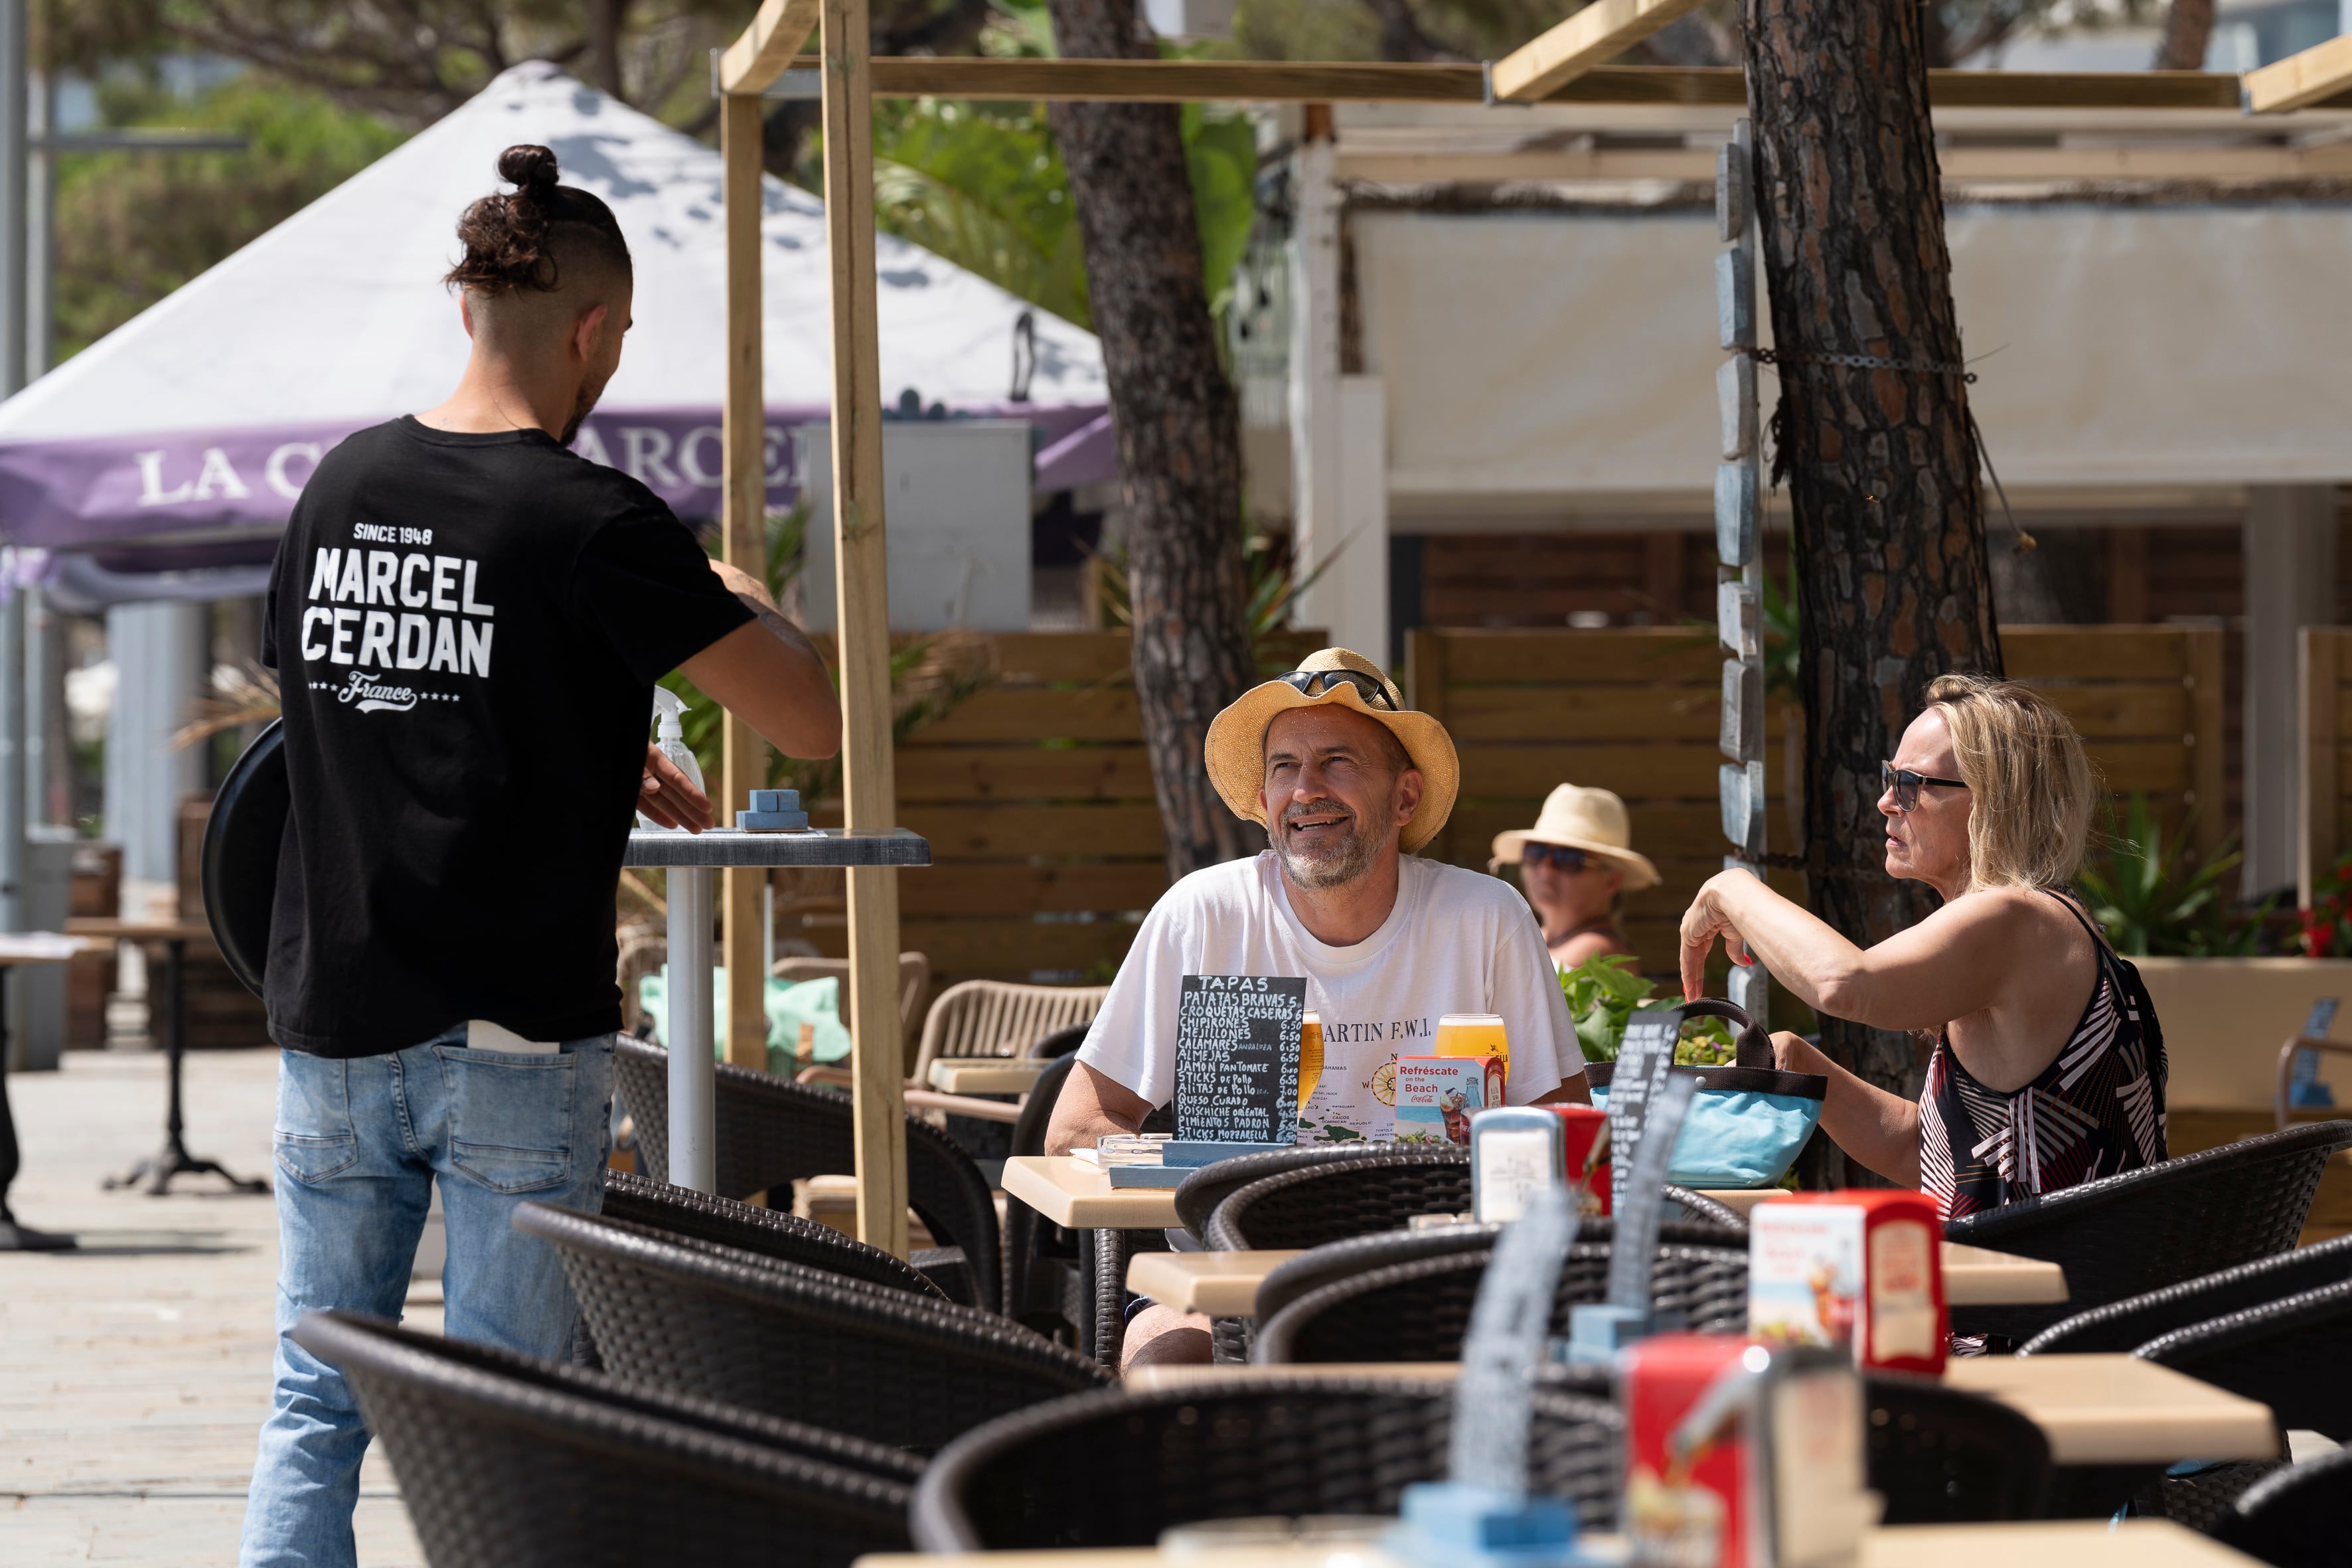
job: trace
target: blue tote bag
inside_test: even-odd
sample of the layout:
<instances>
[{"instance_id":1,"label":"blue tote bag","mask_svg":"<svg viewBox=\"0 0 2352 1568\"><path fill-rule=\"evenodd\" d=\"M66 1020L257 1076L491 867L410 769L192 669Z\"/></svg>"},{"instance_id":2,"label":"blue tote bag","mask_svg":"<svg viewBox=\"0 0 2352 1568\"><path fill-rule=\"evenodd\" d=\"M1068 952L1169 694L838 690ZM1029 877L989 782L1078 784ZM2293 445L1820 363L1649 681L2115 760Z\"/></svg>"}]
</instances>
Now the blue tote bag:
<instances>
[{"instance_id":1,"label":"blue tote bag","mask_svg":"<svg viewBox=\"0 0 2352 1568\"><path fill-rule=\"evenodd\" d=\"M1696 1078L1697 1091L1673 1152L1668 1181L1691 1189L1732 1189L1773 1186L1781 1181L1819 1122L1828 1081L1825 1076L1784 1072L1776 1068L1769 1036L1730 1002L1703 997L1682 1007L1684 1015L1722 1016L1736 1026L1736 1061L1729 1065L1673 1068L1674 1074ZM1614 1063L1601 1062L1587 1067L1593 1103L1604 1109Z\"/></svg>"}]
</instances>

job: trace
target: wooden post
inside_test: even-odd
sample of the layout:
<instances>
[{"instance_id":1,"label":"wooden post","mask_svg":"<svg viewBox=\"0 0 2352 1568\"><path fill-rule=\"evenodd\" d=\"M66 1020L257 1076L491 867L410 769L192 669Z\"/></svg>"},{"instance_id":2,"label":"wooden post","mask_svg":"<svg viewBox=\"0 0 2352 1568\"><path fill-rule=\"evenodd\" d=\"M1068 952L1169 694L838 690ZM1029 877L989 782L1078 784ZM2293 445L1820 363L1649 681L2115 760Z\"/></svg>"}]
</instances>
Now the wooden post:
<instances>
[{"instance_id":1,"label":"wooden post","mask_svg":"<svg viewBox=\"0 0 2352 1568\"><path fill-rule=\"evenodd\" d=\"M727 277L727 374L723 422L723 555L728 563L764 582L766 558L761 221L763 209L761 101L756 91L721 97L720 127ZM729 868L723 873L724 963L729 976L730 1015L725 1059L734 1065L764 1071L767 1065L764 983L767 967L761 903L768 877L763 868ZM750 789L765 785L769 748L749 725L730 712L723 721L723 757L718 806L721 826L731 824L733 812L748 808Z\"/></svg>"},{"instance_id":2,"label":"wooden post","mask_svg":"<svg viewBox=\"0 0 2352 1568\"><path fill-rule=\"evenodd\" d=\"M2346 634L2334 628L2307 626L2298 630L2298 686L2302 721L2299 730L2301 773L2297 897L2300 907L2312 908L2316 882L2330 872L2342 848L2338 833L2340 801L2338 709L2341 677L2340 659Z\"/></svg>"},{"instance_id":3,"label":"wooden post","mask_svg":"<svg viewBox=\"0 0 2352 1568\"><path fill-rule=\"evenodd\" d=\"M845 715L843 763L845 823L852 829L889 827L895 820L895 795L874 217L868 9L866 0L824 0L821 21L824 186L832 308L833 405L831 428L840 686ZM847 874L858 1237L903 1258L908 1254L897 872L887 868L854 868Z\"/></svg>"},{"instance_id":4,"label":"wooden post","mask_svg":"<svg viewBox=\"0 0 2352 1568\"><path fill-rule=\"evenodd\" d=\"M2228 832L2228 805L2226 797L2226 764L2224 647L2222 628L2219 624L2188 629L2186 680L2193 741L2189 763L2190 784L2199 808L2195 841L2200 855L2209 860L2220 853Z\"/></svg>"}]
</instances>

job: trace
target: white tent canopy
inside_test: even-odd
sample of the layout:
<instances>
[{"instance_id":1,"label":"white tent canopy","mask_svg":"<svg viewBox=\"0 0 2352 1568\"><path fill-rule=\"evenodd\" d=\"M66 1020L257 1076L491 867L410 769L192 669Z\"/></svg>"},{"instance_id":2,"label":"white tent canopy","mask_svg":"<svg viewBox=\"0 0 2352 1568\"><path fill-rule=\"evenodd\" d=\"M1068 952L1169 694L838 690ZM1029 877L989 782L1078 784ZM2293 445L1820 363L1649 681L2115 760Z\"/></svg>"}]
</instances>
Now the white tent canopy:
<instances>
[{"instance_id":1,"label":"white tent canopy","mask_svg":"<svg viewBox=\"0 0 2352 1568\"><path fill-rule=\"evenodd\" d=\"M455 222L466 204L498 188L497 155L513 142L542 142L557 152L566 181L601 195L615 211L635 258L635 328L583 450L632 468L683 510L713 513L719 476L718 405L724 384L725 272L719 153L545 65L533 62L505 71L472 100L0 406L0 530L12 542L68 547L168 532L189 543L274 531L321 450L348 431L442 401L455 384L468 351L456 302L440 280L456 256ZM937 256L886 235L877 238L881 364L886 387L955 411L1029 417L1044 428L1040 445L1103 447L1066 438L1100 422L1107 398L1097 341ZM824 417L831 393L824 212L816 198L772 178L765 181L765 397L772 424ZM790 443L777 431L770 481L788 495ZM1033 367L1016 388L1016 332L1034 342Z\"/></svg>"}]
</instances>

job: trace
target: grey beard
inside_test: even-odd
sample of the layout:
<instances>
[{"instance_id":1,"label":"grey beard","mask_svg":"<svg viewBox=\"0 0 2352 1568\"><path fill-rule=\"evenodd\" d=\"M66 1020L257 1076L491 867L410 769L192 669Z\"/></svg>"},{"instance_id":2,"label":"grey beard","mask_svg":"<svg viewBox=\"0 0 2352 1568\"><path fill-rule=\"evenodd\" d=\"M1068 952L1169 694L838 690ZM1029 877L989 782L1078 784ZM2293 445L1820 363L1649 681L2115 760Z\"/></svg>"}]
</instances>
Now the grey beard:
<instances>
[{"instance_id":1,"label":"grey beard","mask_svg":"<svg viewBox=\"0 0 2352 1568\"><path fill-rule=\"evenodd\" d=\"M1278 826L1273 841L1287 879L1303 889L1322 890L1345 885L1365 876L1381 851L1381 840L1367 831L1360 817L1352 825L1347 839L1333 851L1312 857L1293 853Z\"/></svg>"}]
</instances>

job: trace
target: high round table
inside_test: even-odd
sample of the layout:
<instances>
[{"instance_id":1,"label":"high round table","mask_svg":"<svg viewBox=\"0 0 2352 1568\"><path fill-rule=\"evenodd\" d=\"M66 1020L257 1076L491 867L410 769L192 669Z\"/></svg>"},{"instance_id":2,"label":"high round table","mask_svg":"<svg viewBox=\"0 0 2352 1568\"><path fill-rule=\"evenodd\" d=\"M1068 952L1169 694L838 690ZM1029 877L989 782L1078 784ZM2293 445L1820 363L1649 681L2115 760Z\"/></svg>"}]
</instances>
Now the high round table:
<instances>
[{"instance_id":1,"label":"high round table","mask_svg":"<svg viewBox=\"0 0 2352 1568\"><path fill-rule=\"evenodd\" d=\"M666 993L669 1101L668 1181L709 1194L716 1185L713 900L713 871L729 867L927 867L932 863L929 841L905 830L813 829L801 832L752 832L715 827L698 834L672 828L632 831L625 866L667 872L668 979ZM887 955L895 981L898 954Z\"/></svg>"}]
</instances>

